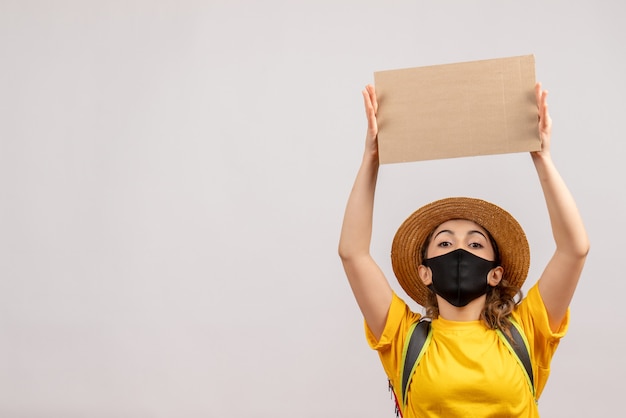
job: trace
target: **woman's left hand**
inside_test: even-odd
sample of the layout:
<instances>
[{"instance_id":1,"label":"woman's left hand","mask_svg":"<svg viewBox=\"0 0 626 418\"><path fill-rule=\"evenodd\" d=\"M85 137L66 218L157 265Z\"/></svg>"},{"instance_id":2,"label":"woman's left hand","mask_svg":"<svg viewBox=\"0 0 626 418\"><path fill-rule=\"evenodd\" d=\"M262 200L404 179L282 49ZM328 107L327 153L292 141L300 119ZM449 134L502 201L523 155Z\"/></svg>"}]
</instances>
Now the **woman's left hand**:
<instances>
[{"instance_id":1,"label":"woman's left hand","mask_svg":"<svg viewBox=\"0 0 626 418\"><path fill-rule=\"evenodd\" d=\"M547 99L548 91L542 89L542 85L538 82L535 86L535 92L538 110L538 127L541 143L541 150L531 154L536 155L544 155L549 154L550 150L551 131L552 127L552 121L548 111Z\"/></svg>"}]
</instances>

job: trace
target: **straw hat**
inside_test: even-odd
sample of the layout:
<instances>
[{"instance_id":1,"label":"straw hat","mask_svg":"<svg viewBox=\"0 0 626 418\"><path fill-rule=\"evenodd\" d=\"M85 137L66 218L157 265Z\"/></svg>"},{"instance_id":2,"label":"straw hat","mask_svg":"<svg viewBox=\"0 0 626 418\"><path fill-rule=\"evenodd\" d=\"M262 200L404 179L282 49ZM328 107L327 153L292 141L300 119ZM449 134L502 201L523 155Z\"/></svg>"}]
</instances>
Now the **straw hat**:
<instances>
[{"instance_id":1,"label":"straw hat","mask_svg":"<svg viewBox=\"0 0 626 418\"><path fill-rule=\"evenodd\" d=\"M393 240L391 256L393 269L398 281L407 294L418 303L423 306L427 303L428 296L431 291L424 285L418 275L418 267L422 262L421 250L430 233L438 226L444 222L454 219L466 219L477 223L489 232L497 244L504 273L504 278L508 280L511 285L521 287L527 277L530 261L530 252L525 233L517 221L508 212L493 204L483 200L464 197L454 197L436 201L422 207L409 216L399 228Z\"/></svg>"}]
</instances>

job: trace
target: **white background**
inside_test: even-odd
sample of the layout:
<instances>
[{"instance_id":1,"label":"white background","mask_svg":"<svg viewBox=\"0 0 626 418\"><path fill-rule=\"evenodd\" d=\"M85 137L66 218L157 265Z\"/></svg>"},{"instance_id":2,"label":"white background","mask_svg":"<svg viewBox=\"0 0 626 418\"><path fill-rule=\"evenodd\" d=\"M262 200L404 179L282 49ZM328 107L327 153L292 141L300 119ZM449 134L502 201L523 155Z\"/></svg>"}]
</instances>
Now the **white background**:
<instances>
[{"instance_id":1,"label":"white background","mask_svg":"<svg viewBox=\"0 0 626 418\"><path fill-rule=\"evenodd\" d=\"M624 318L625 147L624 142L626 53L622 2L616 1L246 1L34 1L0 0L0 417L393 417L393 406L377 355L366 346L361 317L346 281L336 251L344 207L361 158L366 125L360 90L373 80L373 71L531 54L535 54L537 77L550 92L554 159L577 200L592 240L592 250L572 306L571 328L553 360L552 375L539 405L543 417L616 416L622 409L625 365ZM382 166L379 178L372 252L402 297L390 267L389 250L395 229L414 209L434 199L461 194L487 199L508 209L525 228L531 244L532 262L528 285L534 283L554 248L541 192L529 155L523 153Z\"/></svg>"}]
</instances>

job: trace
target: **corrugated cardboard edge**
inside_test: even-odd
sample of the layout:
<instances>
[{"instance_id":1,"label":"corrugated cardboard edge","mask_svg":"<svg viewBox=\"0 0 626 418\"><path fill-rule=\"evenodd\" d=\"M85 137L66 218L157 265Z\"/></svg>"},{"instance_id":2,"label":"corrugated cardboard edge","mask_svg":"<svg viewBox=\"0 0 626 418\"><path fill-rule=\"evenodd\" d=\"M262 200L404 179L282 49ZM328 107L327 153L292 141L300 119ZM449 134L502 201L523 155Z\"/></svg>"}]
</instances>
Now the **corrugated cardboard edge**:
<instances>
[{"instance_id":1,"label":"corrugated cardboard edge","mask_svg":"<svg viewBox=\"0 0 626 418\"><path fill-rule=\"evenodd\" d=\"M381 164L448 158L533 151L541 149L537 126L537 111L534 93L535 77L535 61L533 55L521 56L375 72L374 76L379 104L377 118L379 129L379 156Z\"/></svg>"}]
</instances>

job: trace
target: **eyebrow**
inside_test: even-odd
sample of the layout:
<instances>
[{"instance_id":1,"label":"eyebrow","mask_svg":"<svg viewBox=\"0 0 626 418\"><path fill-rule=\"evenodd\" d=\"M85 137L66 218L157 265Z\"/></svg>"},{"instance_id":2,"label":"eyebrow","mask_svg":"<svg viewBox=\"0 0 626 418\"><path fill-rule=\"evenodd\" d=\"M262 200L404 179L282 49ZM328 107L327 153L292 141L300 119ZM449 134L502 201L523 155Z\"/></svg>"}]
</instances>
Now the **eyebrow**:
<instances>
[{"instance_id":1,"label":"eyebrow","mask_svg":"<svg viewBox=\"0 0 626 418\"><path fill-rule=\"evenodd\" d=\"M485 238L486 240L487 238L481 231L477 230L470 230L467 235L478 234L479 234ZM445 229L440 231L432 238L435 238L441 234L443 233L447 233L453 235L454 235L453 231Z\"/></svg>"}]
</instances>

